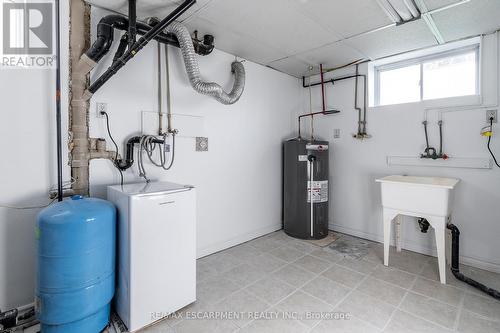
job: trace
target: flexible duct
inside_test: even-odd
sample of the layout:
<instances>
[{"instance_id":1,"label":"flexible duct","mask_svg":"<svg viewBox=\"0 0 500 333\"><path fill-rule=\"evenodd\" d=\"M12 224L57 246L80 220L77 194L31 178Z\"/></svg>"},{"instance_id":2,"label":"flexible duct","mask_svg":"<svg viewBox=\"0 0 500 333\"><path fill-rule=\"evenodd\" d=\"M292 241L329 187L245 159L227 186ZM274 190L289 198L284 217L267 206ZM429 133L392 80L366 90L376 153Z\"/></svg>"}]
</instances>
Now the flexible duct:
<instances>
[{"instance_id":1,"label":"flexible duct","mask_svg":"<svg viewBox=\"0 0 500 333\"><path fill-rule=\"evenodd\" d=\"M185 66L188 76L191 85L198 93L211 96L221 103L226 105L233 104L239 100L244 90L245 80L245 70L243 64L237 61L233 62L231 66L232 72L235 76L235 79L232 90L228 93L224 91L222 87L218 84L213 82L206 82L201 79L200 70L191 36L187 28L184 25L174 22L165 29L165 33L170 33L176 36L179 42Z\"/></svg>"}]
</instances>

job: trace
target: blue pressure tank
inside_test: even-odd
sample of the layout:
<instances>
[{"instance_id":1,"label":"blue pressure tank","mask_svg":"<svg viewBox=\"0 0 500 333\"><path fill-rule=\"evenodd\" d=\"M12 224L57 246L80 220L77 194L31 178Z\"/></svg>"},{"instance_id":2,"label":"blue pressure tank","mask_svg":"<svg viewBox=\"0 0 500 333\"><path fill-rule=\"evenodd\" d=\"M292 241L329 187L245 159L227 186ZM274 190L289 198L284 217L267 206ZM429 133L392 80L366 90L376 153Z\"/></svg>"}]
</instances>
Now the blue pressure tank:
<instances>
[{"instance_id":1,"label":"blue pressure tank","mask_svg":"<svg viewBox=\"0 0 500 333\"><path fill-rule=\"evenodd\" d=\"M51 205L39 214L35 232L38 243L38 265L35 306L38 320L40 320L42 333L99 333L109 323L110 304L114 294L115 284L115 248L116 210L113 204L104 200L79 196L74 196L70 199Z\"/></svg>"}]
</instances>

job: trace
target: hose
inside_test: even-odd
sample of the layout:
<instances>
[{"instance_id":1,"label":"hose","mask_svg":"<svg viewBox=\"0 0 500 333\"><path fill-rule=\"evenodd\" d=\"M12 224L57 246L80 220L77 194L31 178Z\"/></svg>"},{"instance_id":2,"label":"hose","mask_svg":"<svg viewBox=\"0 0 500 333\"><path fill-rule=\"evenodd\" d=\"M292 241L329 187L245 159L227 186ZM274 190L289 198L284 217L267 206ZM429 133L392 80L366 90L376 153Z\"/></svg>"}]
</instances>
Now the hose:
<instances>
[{"instance_id":1,"label":"hose","mask_svg":"<svg viewBox=\"0 0 500 333\"><path fill-rule=\"evenodd\" d=\"M240 98L244 90L245 82L245 70L243 65L241 62L235 61L231 64L231 72L235 75L235 79L232 90L228 93L224 91L222 87L218 84L213 82L206 82L201 79L200 70L191 36L188 29L183 25L173 21L164 31L172 34L176 36L179 42L185 66L190 83L194 90L201 94L212 96L218 101L223 104L228 105L236 103Z\"/></svg>"}]
</instances>

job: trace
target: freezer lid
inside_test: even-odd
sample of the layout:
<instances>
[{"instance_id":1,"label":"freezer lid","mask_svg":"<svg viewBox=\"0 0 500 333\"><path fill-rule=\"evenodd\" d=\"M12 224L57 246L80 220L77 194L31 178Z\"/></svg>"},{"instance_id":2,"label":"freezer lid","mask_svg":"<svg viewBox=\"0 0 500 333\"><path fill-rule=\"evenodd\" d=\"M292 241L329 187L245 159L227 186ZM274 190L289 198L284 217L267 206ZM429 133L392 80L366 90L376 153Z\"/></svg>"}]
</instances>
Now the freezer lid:
<instances>
[{"instance_id":1,"label":"freezer lid","mask_svg":"<svg viewBox=\"0 0 500 333\"><path fill-rule=\"evenodd\" d=\"M109 188L122 193L130 196L158 194L176 192L189 190L195 187L191 185L184 185L168 182L151 182L149 183L142 183L119 185L109 186Z\"/></svg>"}]
</instances>

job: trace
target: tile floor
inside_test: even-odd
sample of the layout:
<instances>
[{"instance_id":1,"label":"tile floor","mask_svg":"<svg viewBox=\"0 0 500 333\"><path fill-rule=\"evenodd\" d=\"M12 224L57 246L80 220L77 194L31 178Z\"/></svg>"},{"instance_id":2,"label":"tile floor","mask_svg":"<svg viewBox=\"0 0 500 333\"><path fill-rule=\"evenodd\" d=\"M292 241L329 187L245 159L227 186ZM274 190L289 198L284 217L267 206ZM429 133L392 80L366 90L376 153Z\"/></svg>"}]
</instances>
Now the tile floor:
<instances>
[{"instance_id":1,"label":"tile floor","mask_svg":"<svg viewBox=\"0 0 500 333\"><path fill-rule=\"evenodd\" d=\"M349 257L328 248L322 248L291 238L280 231L201 259L197 263L198 275L197 302L180 311L175 318L169 318L143 331L148 333L247 332L267 333L322 332L392 332L396 333L415 332L442 332L485 333L500 332L500 302L479 292L449 275L449 285L443 286L438 281L437 262L434 258L407 251L391 253L391 268L382 265L383 249L382 244L370 243L368 253L361 259ZM475 278L496 289L500 289L500 275L479 270L464 266L462 270L466 275ZM342 240L357 242L355 238L343 235ZM231 318L205 318L205 316L224 315ZM346 317L334 319L325 317L333 314ZM202 318L192 319L199 314Z\"/></svg>"}]
</instances>

